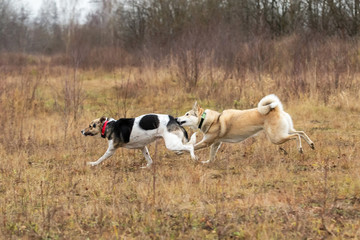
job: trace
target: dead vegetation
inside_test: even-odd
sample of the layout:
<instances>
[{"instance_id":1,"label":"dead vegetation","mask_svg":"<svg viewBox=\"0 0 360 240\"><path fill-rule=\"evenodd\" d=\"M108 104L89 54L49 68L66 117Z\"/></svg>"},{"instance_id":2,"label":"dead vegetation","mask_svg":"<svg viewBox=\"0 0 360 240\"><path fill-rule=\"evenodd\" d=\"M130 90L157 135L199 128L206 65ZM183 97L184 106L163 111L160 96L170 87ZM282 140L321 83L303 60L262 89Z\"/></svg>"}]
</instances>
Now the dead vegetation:
<instances>
[{"instance_id":1,"label":"dead vegetation","mask_svg":"<svg viewBox=\"0 0 360 240\"><path fill-rule=\"evenodd\" d=\"M30 12L15 1L6 0L0 2L0 129L0 239L333 239L360 239L360 163L358 144L360 140L359 105L360 82L359 1L307 0L292 1L244 0L199 0L195 1L149 0L130 1L116 0L91 1L95 9L80 23L79 1L45 1L38 15L32 19ZM145 162L140 151L120 149L113 157L97 167L88 167L85 163L99 158L106 149L106 141L100 138L86 138L79 133L92 119L105 115L116 118L131 117L153 112L179 116L188 111L196 99L203 107L221 111L227 108L245 109L255 107L261 98L270 93L277 94L293 118L296 129L305 131L315 143L315 152L305 146L303 155L297 152L294 141L278 147L269 143L262 134L238 144L223 144L214 163L203 165L192 162L187 154L179 156L166 150L161 140L151 145L149 150L155 162L152 169L139 169ZM207 160L208 149L196 152L200 159Z\"/></svg>"},{"instance_id":2,"label":"dead vegetation","mask_svg":"<svg viewBox=\"0 0 360 240\"><path fill-rule=\"evenodd\" d=\"M273 42L270 49L279 49L278 55L270 58L265 72L265 67L243 70L217 68L204 59L199 67L200 74L196 83L183 84L182 72L173 60L161 67L151 62L142 68L132 67L118 68L111 72L98 69L84 70L51 65L51 59L36 59L37 64L24 66L17 70L9 65L1 68L1 95L0 178L0 232L5 239L126 239L221 239L225 238L244 239L281 239L360 238L360 203L359 150L357 144L360 140L359 109L359 75L352 65L360 60L348 52L359 45L348 45L347 52L336 48L337 42L327 42L332 63L322 64L320 49L316 49L309 55L318 57L300 63L284 61L289 53ZM294 141L282 146L286 153L268 142L262 134L238 144L223 144L215 163L204 165L193 163L187 154L178 156L166 150L161 140L149 147L156 164L153 169L139 169L145 163L140 151L121 149L113 157L97 167L87 167L85 162L99 158L106 148L106 142L100 138L85 138L79 132L91 119L105 114L117 118L153 112L181 115L192 106L194 100L198 100L203 106L219 110L230 108L244 109L256 106L261 97L270 92L278 95L293 118L296 128L307 132L316 145L316 151L306 148L301 156L297 151ZM207 158L208 150L196 152L201 159ZM338 61L338 56L351 56L345 61ZM285 39L284 45L290 44L291 39Z\"/></svg>"}]
</instances>

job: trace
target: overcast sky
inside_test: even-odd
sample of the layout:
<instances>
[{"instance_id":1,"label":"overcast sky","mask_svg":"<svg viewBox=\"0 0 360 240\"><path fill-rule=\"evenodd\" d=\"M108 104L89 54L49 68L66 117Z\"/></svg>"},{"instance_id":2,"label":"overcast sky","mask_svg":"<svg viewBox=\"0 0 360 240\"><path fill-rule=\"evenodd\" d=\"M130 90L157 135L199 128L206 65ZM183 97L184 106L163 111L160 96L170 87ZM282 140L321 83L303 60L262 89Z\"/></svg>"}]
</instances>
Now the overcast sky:
<instances>
[{"instance_id":1,"label":"overcast sky","mask_svg":"<svg viewBox=\"0 0 360 240\"><path fill-rule=\"evenodd\" d=\"M16 0L18 3L19 9L22 5L23 6L31 12L31 17L33 18L37 16L38 12L42 5L43 1L48 1L46 0ZM96 3L93 3L97 0L78 0L78 3L77 8L80 12L81 14L80 19L84 19L86 15L96 7ZM75 2L72 0L56 0L58 9L60 12L60 8L61 8L68 3Z\"/></svg>"}]
</instances>

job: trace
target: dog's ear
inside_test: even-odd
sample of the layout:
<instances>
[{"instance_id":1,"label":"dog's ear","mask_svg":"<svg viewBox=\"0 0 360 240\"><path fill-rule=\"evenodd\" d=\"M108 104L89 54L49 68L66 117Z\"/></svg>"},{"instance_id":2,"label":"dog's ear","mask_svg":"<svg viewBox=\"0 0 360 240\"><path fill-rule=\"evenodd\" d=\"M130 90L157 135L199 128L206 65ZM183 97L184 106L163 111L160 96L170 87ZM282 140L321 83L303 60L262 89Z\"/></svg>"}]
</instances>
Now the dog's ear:
<instances>
[{"instance_id":1,"label":"dog's ear","mask_svg":"<svg viewBox=\"0 0 360 240\"><path fill-rule=\"evenodd\" d=\"M105 122L107 118L104 116L103 115L100 119L100 123L101 123Z\"/></svg>"},{"instance_id":2,"label":"dog's ear","mask_svg":"<svg viewBox=\"0 0 360 240\"><path fill-rule=\"evenodd\" d=\"M201 111L201 107L200 106L197 102L196 100L193 106L193 111L196 112L200 112Z\"/></svg>"},{"instance_id":3,"label":"dog's ear","mask_svg":"<svg viewBox=\"0 0 360 240\"><path fill-rule=\"evenodd\" d=\"M193 106L193 110L196 111L197 111L199 107L197 102L196 100Z\"/></svg>"}]
</instances>

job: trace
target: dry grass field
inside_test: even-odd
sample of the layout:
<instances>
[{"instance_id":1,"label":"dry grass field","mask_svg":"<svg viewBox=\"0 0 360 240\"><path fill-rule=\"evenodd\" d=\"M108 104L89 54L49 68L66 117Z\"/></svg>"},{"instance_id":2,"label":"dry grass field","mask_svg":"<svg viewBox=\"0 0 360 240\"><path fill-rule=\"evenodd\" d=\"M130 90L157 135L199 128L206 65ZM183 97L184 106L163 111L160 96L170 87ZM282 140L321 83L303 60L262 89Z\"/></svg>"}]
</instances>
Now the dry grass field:
<instances>
[{"instance_id":1,"label":"dry grass field","mask_svg":"<svg viewBox=\"0 0 360 240\"><path fill-rule=\"evenodd\" d=\"M4 67L0 75L0 124L2 131L0 138L0 239L326 239L360 239L360 162L359 149L360 133L359 108L360 76L343 74L335 87L323 81L312 71L306 72L309 90L306 94L296 93L297 85L288 79L261 73L235 76L218 69L205 69L195 89L179 80L179 72L170 64L163 67L123 68L112 71L84 70L48 65L46 59L29 57L27 67L16 68ZM115 155L97 167L88 167L85 162L97 160L106 150L108 142L100 137L83 137L80 132L93 119L104 115L115 118L136 116L153 112L180 116L189 109L196 99L203 107L221 111L227 108L245 109L255 107L261 98L270 93L277 94L292 117L296 129L305 131L316 145L313 152L304 141L304 154L298 154L295 141L281 145L286 153L268 141L262 133L239 144L224 144L217 155L216 161L207 165L193 162L187 153L179 156L167 150L161 139L150 145L149 150L155 163L151 169L140 169L146 162L139 150L119 149ZM195 153L202 160L207 160L209 148Z\"/></svg>"}]
</instances>

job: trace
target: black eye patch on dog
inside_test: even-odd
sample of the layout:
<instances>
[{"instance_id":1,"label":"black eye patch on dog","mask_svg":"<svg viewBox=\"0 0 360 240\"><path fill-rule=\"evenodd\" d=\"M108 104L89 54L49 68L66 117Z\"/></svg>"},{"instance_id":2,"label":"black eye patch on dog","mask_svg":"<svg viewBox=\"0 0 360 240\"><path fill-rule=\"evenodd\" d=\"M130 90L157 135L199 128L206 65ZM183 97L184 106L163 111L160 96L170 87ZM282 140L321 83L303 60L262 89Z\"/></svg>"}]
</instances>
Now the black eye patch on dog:
<instances>
[{"instance_id":1,"label":"black eye patch on dog","mask_svg":"<svg viewBox=\"0 0 360 240\"><path fill-rule=\"evenodd\" d=\"M149 114L151 115L146 115L140 119L139 125L142 129L147 130L151 130L155 129L159 127L159 119L157 115Z\"/></svg>"}]
</instances>

